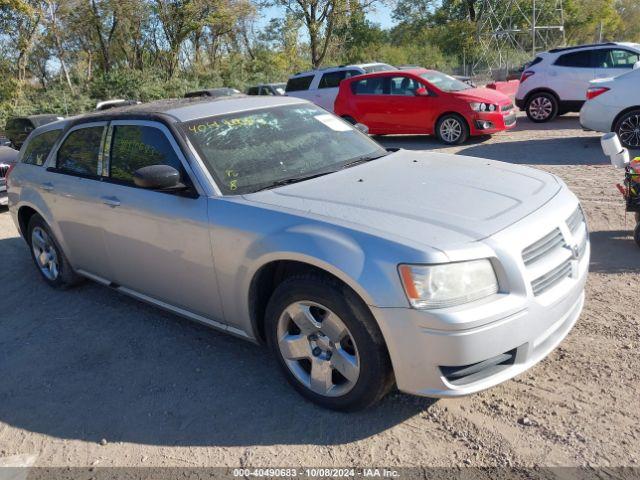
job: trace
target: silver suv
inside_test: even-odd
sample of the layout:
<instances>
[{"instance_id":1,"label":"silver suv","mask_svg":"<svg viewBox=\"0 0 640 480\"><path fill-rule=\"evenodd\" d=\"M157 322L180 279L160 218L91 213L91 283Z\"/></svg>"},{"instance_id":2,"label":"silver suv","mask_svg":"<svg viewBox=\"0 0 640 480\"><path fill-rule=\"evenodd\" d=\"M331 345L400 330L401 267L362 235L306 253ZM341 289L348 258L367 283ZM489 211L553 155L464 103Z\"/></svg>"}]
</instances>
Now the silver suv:
<instances>
[{"instance_id":1,"label":"silver suv","mask_svg":"<svg viewBox=\"0 0 640 480\"><path fill-rule=\"evenodd\" d=\"M44 280L53 287L68 287L85 278L237 336L269 345L289 382L306 397L328 408L351 410L370 406L396 384L401 391L423 396L452 397L476 392L507 380L543 359L569 332L582 310L589 257L588 231L578 201L561 180L542 171L477 158L400 150L391 153L349 124L305 100L265 96L161 102L110 110L47 125L34 131L20 153L20 162L9 175L9 209Z\"/></svg>"}]
</instances>

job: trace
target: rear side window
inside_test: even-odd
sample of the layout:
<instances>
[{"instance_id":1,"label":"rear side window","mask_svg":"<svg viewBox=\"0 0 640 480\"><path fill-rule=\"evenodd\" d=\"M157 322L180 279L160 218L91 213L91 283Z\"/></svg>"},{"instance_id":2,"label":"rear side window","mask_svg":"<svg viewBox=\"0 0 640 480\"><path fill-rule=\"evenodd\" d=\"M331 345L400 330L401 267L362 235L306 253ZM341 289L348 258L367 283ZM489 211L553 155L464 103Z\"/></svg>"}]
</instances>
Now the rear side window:
<instances>
[{"instance_id":1,"label":"rear side window","mask_svg":"<svg viewBox=\"0 0 640 480\"><path fill-rule=\"evenodd\" d=\"M43 165L50 151L59 137L62 130L52 130L39 134L31 140L27 146L23 156L22 161L24 163L40 166Z\"/></svg>"},{"instance_id":2,"label":"rear side window","mask_svg":"<svg viewBox=\"0 0 640 480\"><path fill-rule=\"evenodd\" d=\"M131 125L116 125L114 129L110 160L110 178L124 183L133 184L133 175L136 170L143 167L153 165L168 165L179 171L183 179L184 175L181 163L172 145L164 133L157 128L147 126Z\"/></svg>"},{"instance_id":3,"label":"rear side window","mask_svg":"<svg viewBox=\"0 0 640 480\"><path fill-rule=\"evenodd\" d=\"M525 68L528 68L538 64L542 62L543 60L543 58L538 56L539 57L535 57L532 61L525 65Z\"/></svg>"},{"instance_id":4,"label":"rear side window","mask_svg":"<svg viewBox=\"0 0 640 480\"><path fill-rule=\"evenodd\" d=\"M290 78L287 83L286 88L286 92L299 91L304 90L308 90L315 75L309 75L307 76Z\"/></svg>"},{"instance_id":5,"label":"rear side window","mask_svg":"<svg viewBox=\"0 0 640 480\"><path fill-rule=\"evenodd\" d=\"M560 66L566 67L583 68L591 68L591 50L583 50L581 51L569 53L562 55L556 60L555 65Z\"/></svg>"},{"instance_id":6,"label":"rear side window","mask_svg":"<svg viewBox=\"0 0 640 480\"><path fill-rule=\"evenodd\" d=\"M352 70L344 71L340 71L325 73L320 80L318 88L334 88L338 87L340 83L343 79L352 77L361 73L358 71Z\"/></svg>"},{"instance_id":7,"label":"rear side window","mask_svg":"<svg viewBox=\"0 0 640 480\"><path fill-rule=\"evenodd\" d=\"M385 77L375 77L373 78L369 78L358 81L354 81L351 86L353 93L357 95L380 95L385 93L384 89Z\"/></svg>"},{"instance_id":8,"label":"rear side window","mask_svg":"<svg viewBox=\"0 0 640 480\"><path fill-rule=\"evenodd\" d=\"M104 126L96 126L77 129L71 132L64 141L58 150L57 154L56 167L63 172L80 175L98 176L98 162Z\"/></svg>"},{"instance_id":9,"label":"rear side window","mask_svg":"<svg viewBox=\"0 0 640 480\"><path fill-rule=\"evenodd\" d=\"M632 69L635 63L640 60L640 55L631 51L620 49L602 49L594 51L594 64L596 68L618 68L616 69L625 68Z\"/></svg>"}]
</instances>

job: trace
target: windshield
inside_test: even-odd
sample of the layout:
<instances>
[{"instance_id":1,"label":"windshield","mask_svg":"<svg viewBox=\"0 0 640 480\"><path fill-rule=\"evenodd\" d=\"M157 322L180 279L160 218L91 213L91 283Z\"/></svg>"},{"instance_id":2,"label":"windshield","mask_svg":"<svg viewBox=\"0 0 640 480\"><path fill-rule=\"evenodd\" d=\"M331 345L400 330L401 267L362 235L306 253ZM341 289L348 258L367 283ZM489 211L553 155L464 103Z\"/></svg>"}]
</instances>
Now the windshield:
<instances>
[{"instance_id":1,"label":"windshield","mask_svg":"<svg viewBox=\"0 0 640 480\"><path fill-rule=\"evenodd\" d=\"M452 92L466 90L472 88L471 86L450 76L440 72L430 71L419 75L440 90L446 92Z\"/></svg>"},{"instance_id":2,"label":"windshield","mask_svg":"<svg viewBox=\"0 0 640 480\"><path fill-rule=\"evenodd\" d=\"M318 107L304 104L283 106L206 118L184 123L184 130L224 194L246 194L293 179L327 173L337 170L361 158L381 156L387 153L383 148L347 123Z\"/></svg>"}]
</instances>

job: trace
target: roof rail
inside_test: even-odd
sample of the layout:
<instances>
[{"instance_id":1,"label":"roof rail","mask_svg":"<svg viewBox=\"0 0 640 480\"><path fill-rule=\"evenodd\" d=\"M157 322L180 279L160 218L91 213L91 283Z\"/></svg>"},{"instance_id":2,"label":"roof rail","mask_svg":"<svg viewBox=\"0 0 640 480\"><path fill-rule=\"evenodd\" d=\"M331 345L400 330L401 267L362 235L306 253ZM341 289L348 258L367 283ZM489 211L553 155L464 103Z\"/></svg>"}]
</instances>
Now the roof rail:
<instances>
[{"instance_id":1,"label":"roof rail","mask_svg":"<svg viewBox=\"0 0 640 480\"><path fill-rule=\"evenodd\" d=\"M556 48L549 50L549 53L555 53L576 49L586 48L591 47L608 46L617 45L617 43L613 42L605 42L603 43L585 44L567 47L562 47Z\"/></svg>"}]
</instances>

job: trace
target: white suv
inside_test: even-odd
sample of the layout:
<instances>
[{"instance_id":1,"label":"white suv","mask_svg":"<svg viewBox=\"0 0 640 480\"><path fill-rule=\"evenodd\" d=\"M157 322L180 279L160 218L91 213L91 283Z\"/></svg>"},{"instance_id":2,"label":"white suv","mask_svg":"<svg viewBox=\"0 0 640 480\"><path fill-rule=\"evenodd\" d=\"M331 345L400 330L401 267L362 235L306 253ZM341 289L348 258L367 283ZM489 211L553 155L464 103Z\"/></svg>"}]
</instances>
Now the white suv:
<instances>
[{"instance_id":1,"label":"white suv","mask_svg":"<svg viewBox=\"0 0 640 480\"><path fill-rule=\"evenodd\" d=\"M331 67L303 72L296 73L289 78L285 89L286 95L305 99L310 101L333 113L335 99L338 93L338 88L340 83L343 79L362 74L391 70L397 70L397 68L387 64L381 63L369 63L365 64L344 65L336 67Z\"/></svg>"},{"instance_id":2,"label":"white suv","mask_svg":"<svg viewBox=\"0 0 640 480\"><path fill-rule=\"evenodd\" d=\"M586 99L585 94L591 80L599 78L611 78L631 70L636 62L640 61L640 44L610 42L606 43L554 49L540 54L528 64L522 74L516 97L516 104L521 110L525 110L529 119L535 122L545 122L568 112L579 112Z\"/></svg>"}]
</instances>

